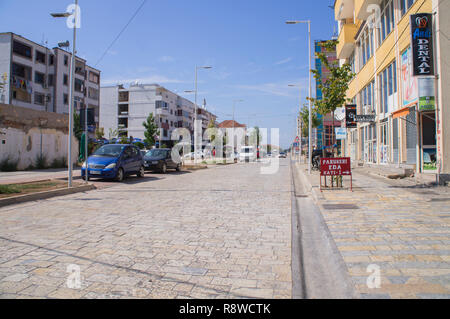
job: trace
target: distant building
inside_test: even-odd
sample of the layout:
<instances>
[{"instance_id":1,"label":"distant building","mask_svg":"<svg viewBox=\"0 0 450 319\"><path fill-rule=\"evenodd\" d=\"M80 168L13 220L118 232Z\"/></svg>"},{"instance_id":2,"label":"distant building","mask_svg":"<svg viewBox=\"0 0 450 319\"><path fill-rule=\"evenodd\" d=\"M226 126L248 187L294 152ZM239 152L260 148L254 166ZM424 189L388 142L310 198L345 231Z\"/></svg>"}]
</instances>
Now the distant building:
<instances>
[{"instance_id":1,"label":"distant building","mask_svg":"<svg viewBox=\"0 0 450 319\"><path fill-rule=\"evenodd\" d=\"M160 139L162 143L169 147L173 145L171 138L172 132L177 128L185 128L189 130L193 139L193 132L195 116L195 108L194 103L157 84L140 84L136 83L131 85L127 88L122 85L107 87L102 87L100 93L101 97L100 112L100 127L103 127L107 138L110 130L114 131L117 130L120 136L131 137L145 139L143 123L148 117L152 113L160 129ZM207 129L208 125L211 121L216 122L216 116L202 107L198 106L197 111L198 114L197 119L202 121L203 130Z\"/></svg>"},{"instance_id":2,"label":"distant building","mask_svg":"<svg viewBox=\"0 0 450 319\"><path fill-rule=\"evenodd\" d=\"M316 147L329 146L333 145L334 136L333 127L333 117L331 113L324 116L318 114L318 118L322 119L322 124L315 130L315 134L313 134L313 145L318 146ZM322 92L318 86L319 81L325 82L330 75L330 72L318 57L315 60L315 67L320 75L320 79L316 79L316 99L322 99ZM327 49L320 45L327 41L315 41L315 53L325 53L327 59L330 64L338 64L336 53L336 49L330 50L325 50ZM335 119L334 120L334 127L341 127L341 122Z\"/></svg>"},{"instance_id":3,"label":"distant building","mask_svg":"<svg viewBox=\"0 0 450 319\"><path fill-rule=\"evenodd\" d=\"M0 102L41 111L53 112L63 114L69 114L70 65L71 53L59 48L50 49L45 46L38 44L19 35L10 32L8 33L0 33L0 83L4 82L4 87L0 91ZM74 108L79 112L87 107L92 121L89 128L92 135L98 125L99 119L99 104L100 71L87 65L84 59L76 57L75 69Z\"/></svg>"},{"instance_id":4,"label":"distant building","mask_svg":"<svg viewBox=\"0 0 450 319\"><path fill-rule=\"evenodd\" d=\"M247 126L245 124L241 124L233 120L226 120L222 122L218 125L218 128L245 128L246 130Z\"/></svg>"}]
</instances>

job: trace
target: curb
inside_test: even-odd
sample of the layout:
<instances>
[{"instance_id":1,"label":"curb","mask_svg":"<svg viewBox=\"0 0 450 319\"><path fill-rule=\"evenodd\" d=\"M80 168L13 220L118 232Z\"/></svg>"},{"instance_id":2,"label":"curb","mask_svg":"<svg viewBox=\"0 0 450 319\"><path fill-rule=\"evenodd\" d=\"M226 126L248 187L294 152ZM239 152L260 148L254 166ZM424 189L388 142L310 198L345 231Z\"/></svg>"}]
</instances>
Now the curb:
<instances>
[{"instance_id":1,"label":"curb","mask_svg":"<svg viewBox=\"0 0 450 319\"><path fill-rule=\"evenodd\" d=\"M325 199L319 189L313 187L311 183L302 170L301 167L299 167L298 163L294 163L297 170L297 174L296 174L300 179L305 191L306 192L311 194L313 198L316 203L319 203L320 200L324 200Z\"/></svg>"},{"instance_id":2,"label":"curb","mask_svg":"<svg viewBox=\"0 0 450 319\"><path fill-rule=\"evenodd\" d=\"M67 188L49 191L35 193L24 195L0 199L0 207L3 207L16 204L39 200L46 199L59 196L63 196L77 193L84 192L96 189L96 187L92 184L84 185L79 187Z\"/></svg>"}]
</instances>

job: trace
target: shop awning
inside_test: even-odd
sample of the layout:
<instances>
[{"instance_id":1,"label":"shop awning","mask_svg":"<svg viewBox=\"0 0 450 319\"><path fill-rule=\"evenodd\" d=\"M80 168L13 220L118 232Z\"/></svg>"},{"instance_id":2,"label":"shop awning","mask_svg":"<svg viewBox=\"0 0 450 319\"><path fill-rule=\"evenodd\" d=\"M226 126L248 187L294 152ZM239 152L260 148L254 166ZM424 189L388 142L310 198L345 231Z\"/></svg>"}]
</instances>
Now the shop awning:
<instances>
[{"instance_id":1,"label":"shop awning","mask_svg":"<svg viewBox=\"0 0 450 319\"><path fill-rule=\"evenodd\" d=\"M410 111L410 107L406 107L401 109L400 109L394 112L393 113L393 119L395 119L409 115Z\"/></svg>"}]
</instances>

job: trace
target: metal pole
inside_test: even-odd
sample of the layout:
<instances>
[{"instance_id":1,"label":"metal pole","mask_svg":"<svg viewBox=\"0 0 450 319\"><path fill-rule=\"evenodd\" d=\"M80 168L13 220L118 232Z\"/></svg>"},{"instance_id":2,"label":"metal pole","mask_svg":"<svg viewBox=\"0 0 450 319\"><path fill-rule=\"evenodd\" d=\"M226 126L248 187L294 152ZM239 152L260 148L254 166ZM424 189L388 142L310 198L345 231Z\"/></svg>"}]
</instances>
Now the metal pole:
<instances>
[{"instance_id":1,"label":"metal pole","mask_svg":"<svg viewBox=\"0 0 450 319\"><path fill-rule=\"evenodd\" d=\"M198 132L197 125L197 93L198 87L197 80L198 76L197 75L198 71L198 67L196 65L195 72L195 105L194 110L195 108L194 123L194 163L196 166L198 162L197 159L197 153L198 149L197 145L198 143L197 136Z\"/></svg>"},{"instance_id":2,"label":"metal pole","mask_svg":"<svg viewBox=\"0 0 450 319\"><path fill-rule=\"evenodd\" d=\"M88 180L88 143L88 133L87 122L88 124L87 118L88 114L87 105L85 105L85 153L86 171L86 177L85 179L87 184Z\"/></svg>"},{"instance_id":3,"label":"metal pole","mask_svg":"<svg viewBox=\"0 0 450 319\"><path fill-rule=\"evenodd\" d=\"M298 135L299 139L299 144L300 148L298 160L300 164L301 163L302 155L302 132L301 127L300 129L302 119L301 118L301 111L302 107L301 102L301 84L299 87L299 123L298 121L299 133Z\"/></svg>"},{"instance_id":4,"label":"metal pole","mask_svg":"<svg viewBox=\"0 0 450 319\"><path fill-rule=\"evenodd\" d=\"M308 171L310 175L311 173L312 151L312 110L311 99L309 99L309 150ZM308 20L308 28L309 56L309 97L311 98L312 92L311 67L311 58L312 60L311 53L311 22L312 21Z\"/></svg>"},{"instance_id":5,"label":"metal pole","mask_svg":"<svg viewBox=\"0 0 450 319\"><path fill-rule=\"evenodd\" d=\"M69 125L68 148L68 187L71 188L72 186L73 167L72 152L73 126L74 99L73 93L74 89L74 81L75 83L74 74L75 65L76 43L76 36L78 5L78 0L75 0L75 19L73 29L73 39L72 50L70 79L69 102ZM86 169L87 172L87 166Z\"/></svg>"}]
</instances>

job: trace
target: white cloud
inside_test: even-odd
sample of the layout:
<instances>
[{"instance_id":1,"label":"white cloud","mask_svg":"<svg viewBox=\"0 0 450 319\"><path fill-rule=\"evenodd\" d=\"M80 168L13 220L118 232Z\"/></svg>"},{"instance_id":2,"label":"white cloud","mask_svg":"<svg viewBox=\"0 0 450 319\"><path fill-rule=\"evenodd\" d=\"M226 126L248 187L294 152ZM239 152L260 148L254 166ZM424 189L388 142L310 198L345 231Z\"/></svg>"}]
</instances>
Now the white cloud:
<instances>
[{"instance_id":1,"label":"white cloud","mask_svg":"<svg viewBox=\"0 0 450 319\"><path fill-rule=\"evenodd\" d=\"M285 64L291 61L292 61L292 57L288 57L288 58L282 60L275 63L275 65L280 65Z\"/></svg>"},{"instance_id":2,"label":"white cloud","mask_svg":"<svg viewBox=\"0 0 450 319\"><path fill-rule=\"evenodd\" d=\"M166 63L175 61L175 59L171 56L163 56L159 58L159 62L161 62Z\"/></svg>"},{"instance_id":3,"label":"white cloud","mask_svg":"<svg viewBox=\"0 0 450 319\"><path fill-rule=\"evenodd\" d=\"M261 92L268 95L272 95L286 97L294 97L298 96L298 88L297 90L287 85L292 84L300 83L302 87L302 91L305 91L308 87L308 78L303 78L299 81L298 79L287 82L273 83L266 83L254 85L239 85L235 86L236 88L246 90L252 91ZM305 96L307 95L302 95Z\"/></svg>"},{"instance_id":4,"label":"white cloud","mask_svg":"<svg viewBox=\"0 0 450 319\"><path fill-rule=\"evenodd\" d=\"M131 78L121 78L119 77L115 78L111 78L103 80L102 81L101 85L114 85L119 83L121 84L125 84L137 82L143 84L151 84L155 83L159 84L174 83L188 83L188 82L177 79L173 79L158 75L152 75L154 76Z\"/></svg>"}]
</instances>

